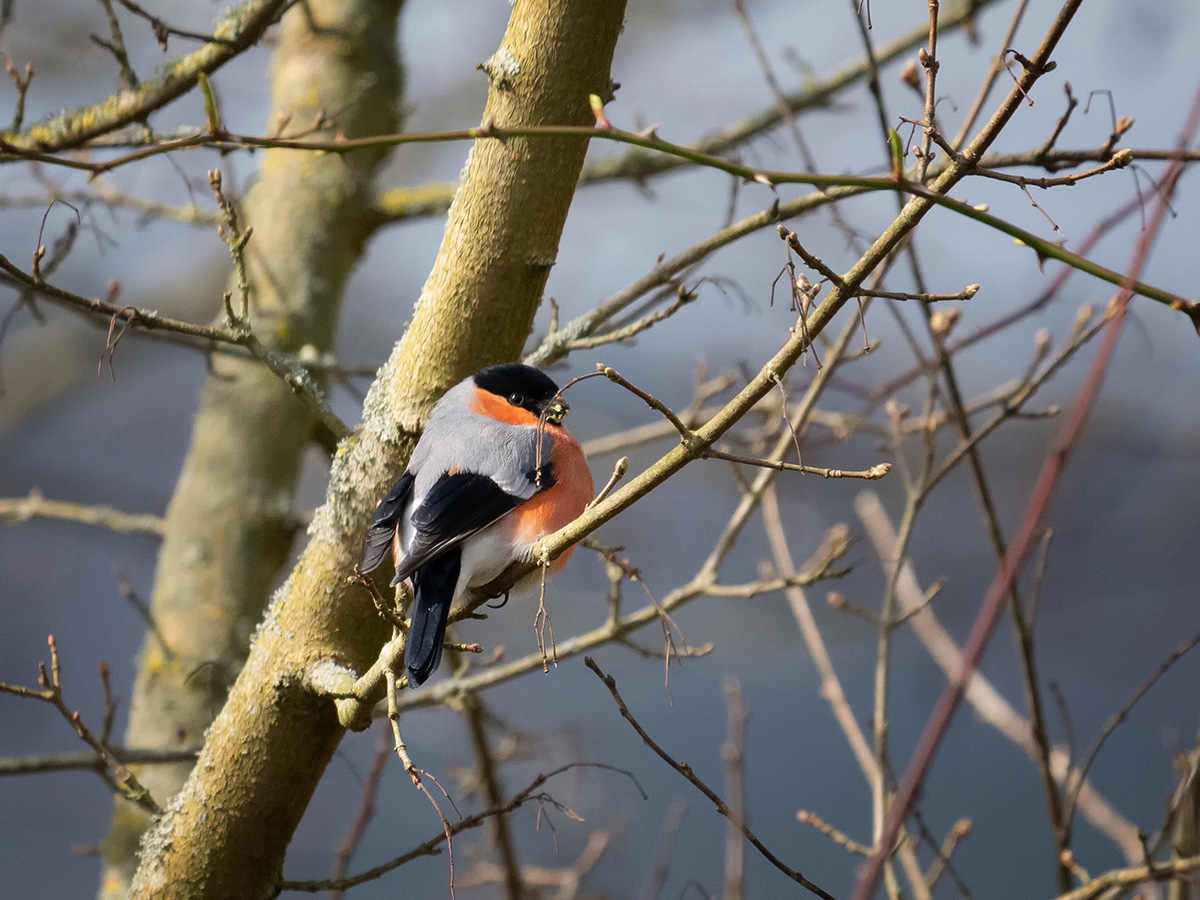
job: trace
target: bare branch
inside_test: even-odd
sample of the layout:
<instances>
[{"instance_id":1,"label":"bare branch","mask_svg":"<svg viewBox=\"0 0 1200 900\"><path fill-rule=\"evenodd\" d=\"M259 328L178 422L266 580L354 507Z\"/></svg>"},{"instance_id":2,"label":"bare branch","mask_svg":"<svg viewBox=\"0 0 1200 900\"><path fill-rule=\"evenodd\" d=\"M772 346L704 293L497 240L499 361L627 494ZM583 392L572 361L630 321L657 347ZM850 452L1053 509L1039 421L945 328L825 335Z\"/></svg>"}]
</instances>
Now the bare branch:
<instances>
[{"instance_id":1,"label":"bare branch","mask_svg":"<svg viewBox=\"0 0 1200 900\"><path fill-rule=\"evenodd\" d=\"M113 786L126 798L154 814L159 814L163 811L125 763L120 760L108 745L85 725L79 713L70 709L63 699L61 676L61 662L56 641L52 635L48 638L51 656L49 674L44 663L39 663L39 690L0 682L0 692L42 701L51 705L69 722L76 733L93 751L95 759L99 760L114 776Z\"/></svg>"},{"instance_id":2,"label":"bare branch","mask_svg":"<svg viewBox=\"0 0 1200 900\"><path fill-rule=\"evenodd\" d=\"M79 147L94 138L139 121L195 87L199 74L210 74L259 41L265 31L292 0L250 0L245 5L228 13L215 27L211 42L163 67L162 74L118 95L115 101L91 108L67 113L19 132L7 134L0 141L0 160L5 153L40 158L57 151Z\"/></svg>"},{"instance_id":3,"label":"bare branch","mask_svg":"<svg viewBox=\"0 0 1200 900\"><path fill-rule=\"evenodd\" d=\"M24 498L0 498L0 519L7 524L19 524L35 518L50 518L97 526L124 533L163 535L166 523L158 515L129 513L110 506L81 504L65 501L48 500L36 487Z\"/></svg>"},{"instance_id":4,"label":"bare branch","mask_svg":"<svg viewBox=\"0 0 1200 900\"><path fill-rule=\"evenodd\" d=\"M108 765L93 751L14 757L0 759L0 777L68 771L93 770ZM112 755L126 765L148 765L187 762L194 760L199 751L198 747L175 750L128 748L110 745Z\"/></svg>"},{"instance_id":5,"label":"bare branch","mask_svg":"<svg viewBox=\"0 0 1200 900\"><path fill-rule=\"evenodd\" d=\"M574 762L557 768L547 773L538 775L530 784L501 807L491 808L462 818L450 825L451 837L481 826L495 816L507 815L529 802L553 802L553 798L541 789L551 780L562 773L581 768L592 768L610 771L627 777L645 800L648 796L631 772L604 763ZM376 879L415 859L440 853L442 844L447 838L444 830L406 853L388 862L353 876L335 880L282 880L278 886L280 891L296 891L314 893L332 890L345 890Z\"/></svg>"}]
</instances>

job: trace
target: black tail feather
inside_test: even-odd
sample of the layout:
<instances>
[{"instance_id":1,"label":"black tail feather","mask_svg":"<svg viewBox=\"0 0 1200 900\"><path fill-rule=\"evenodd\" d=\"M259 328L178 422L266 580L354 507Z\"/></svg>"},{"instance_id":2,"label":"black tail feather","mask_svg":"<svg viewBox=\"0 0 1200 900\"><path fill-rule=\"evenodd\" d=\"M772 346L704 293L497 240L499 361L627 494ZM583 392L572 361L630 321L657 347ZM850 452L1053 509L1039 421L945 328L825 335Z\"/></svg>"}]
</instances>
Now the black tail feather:
<instances>
[{"instance_id":1,"label":"black tail feather","mask_svg":"<svg viewBox=\"0 0 1200 900\"><path fill-rule=\"evenodd\" d=\"M406 472L377 507L370 526L359 566L360 571L366 573L377 569L392 548L405 508L408 504L414 478L413 474Z\"/></svg>"},{"instance_id":2,"label":"black tail feather","mask_svg":"<svg viewBox=\"0 0 1200 900\"><path fill-rule=\"evenodd\" d=\"M411 687L419 686L437 669L441 658L448 618L461 568L461 551L457 547L425 563L412 573L414 597L405 657Z\"/></svg>"}]
</instances>

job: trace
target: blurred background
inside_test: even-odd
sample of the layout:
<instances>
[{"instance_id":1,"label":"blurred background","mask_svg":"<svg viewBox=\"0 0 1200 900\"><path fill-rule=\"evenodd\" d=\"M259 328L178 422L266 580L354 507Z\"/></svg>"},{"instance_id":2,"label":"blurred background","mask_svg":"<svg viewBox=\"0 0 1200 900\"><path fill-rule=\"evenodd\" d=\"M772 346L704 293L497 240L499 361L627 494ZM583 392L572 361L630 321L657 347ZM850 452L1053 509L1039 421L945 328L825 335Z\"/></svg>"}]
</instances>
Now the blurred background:
<instances>
[{"instance_id":1,"label":"blurred background","mask_svg":"<svg viewBox=\"0 0 1200 900\"><path fill-rule=\"evenodd\" d=\"M1200 624L1200 341L1185 316L1136 297L1100 402L1047 518L1054 530L1035 632L1042 677L1060 690L1069 720L1049 703L1052 738L1087 748L1108 718ZM848 895L859 860L795 817L809 809L861 842L871 841L870 793L825 702L786 601L775 593L748 599L700 598L674 616L689 645L715 648L672 669L667 691L662 662L613 646L595 654L650 734L716 788L722 783L726 680L738 680L749 715L745 761L748 822L778 856L838 897ZM200 354L129 336L98 378L105 330L43 302L40 320L20 309L0 343L0 498L30 494L161 515L179 473L206 364ZM488 707L516 735L501 775L511 794L553 766L587 759L632 771L650 798L614 772L572 769L549 789L585 821L528 808L513 817L523 863L569 869L598 832L605 851L583 877L580 895L644 897L659 852L671 852L664 898L721 894L725 820L637 739L580 658L551 669L489 691ZM92 721L103 712L96 665L106 659L117 694L127 698L145 628L120 591L121 578L149 597L158 539L41 518L0 527L0 681L33 684L51 632L62 648L67 702ZM1199 83L1195 62L1200 6L1185 0L1090 0L1073 22L1048 74L994 149L1010 153L1041 147L1065 108L1064 82L1091 107L1074 114L1057 146L1084 149L1104 144L1117 114L1137 119L1119 146L1171 149ZM688 144L775 104L733 0L632 0L612 71L621 87L607 114L621 128L658 124L663 139ZM727 223L770 206L775 194L711 170L581 187L547 289L569 321ZM699 366L711 376L755 371L786 339L795 317L770 290L786 259L779 237L768 228L713 254L688 280L710 275L695 303L633 343L578 353L551 374L561 383L604 362L678 410L690 402ZM964 708L933 768L921 808L935 836L966 816L975 827L953 858L973 897L1054 896L1053 843L1036 769L1024 754ZM121 282L121 302L199 323L215 319L231 265L215 229L98 203L79 205L83 229L51 282L92 297ZM0 779L0 894L24 898L87 896L95 891L112 796L91 772ZM903 510L903 484L895 472L877 484L784 474L779 497L794 557L805 560L837 522L851 528L850 575L808 592L856 717L869 730L876 638L875 628L823 603L828 590L876 610L884 576L853 505L860 490L876 490L895 523ZM506 2L407 2L399 33L411 132L476 126L488 85L476 66L497 48L511 8ZM1095 785L1127 819L1153 835L1174 791L1173 754L1193 746L1200 710L1200 656L1186 656L1152 689L1110 739L1092 772ZM710 552L740 494L729 465L699 462L599 532L601 542L622 547L656 597L687 581ZM0 46L18 68L34 63L26 121L101 100L116 88L115 63L88 35L107 33L100 4L14 2ZM336 349L343 364L378 366L402 332L442 237L438 216L400 222L379 231L347 289ZM1000 234L935 210L915 240L931 290L950 293L979 282L979 295L961 307L964 333L1033 300L1058 270ZM997 569L969 474L959 469L929 499L916 530L911 555L922 586L945 580L933 609L961 642ZM785 92L862 58L851 0L748 0L745 7ZM1034 196L1062 234L1014 186L975 179L954 193L1036 233L1076 247L1098 221L1153 184L1164 165L1149 162L1135 175L1128 169ZM352 821L381 726L343 742L290 849L286 877L324 878ZM976 398L1025 372L1040 328L1061 345L1083 303L1103 309L1115 290L1078 273L1045 310L957 357L966 396ZM861 81L797 120L821 173L883 174L888 162L871 96ZM213 213L204 171L219 164L232 193L254 176L255 156L191 151L124 168L92 187ZM48 247L76 217L42 199L46 183L77 191L89 185L62 170L12 164L0 168L0 252L27 269L44 215ZM978 14L974 32L942 35L939 116L956 132L1000 45L1016 4L997 1ZM1038 418L1012 421L981 447L1007 533L1011 534L1060 421ZM393 759L352 872L385 861L441 830L437 819ZM877 351L843 370L821 409L856 414L866 391L910 370L914 361L897 321L920 322L913 303L891 316L877 303L866 325ZM946 679L904 628L895 650L891 716L892 762L900 771ZM1142 280L1190 298L1200 297L1196 176L1187 172ZM462 717L442 708L408 714L405 733L413 758L462 799L455 773L474 764ZM547 596L559 640L605 620L607 579L596 555L581 550ZM218 72L213 82L232 132L267 132L269 40ZM0 695L0 757L83 750L65 722L44 705ZM584 442L655 419L637 399L594 379L571 390L571 429ZM400 147L382 174L381 189L455 179L469 147L458 143ZM864 428L844 443L816 426L806 435L804 463L854 470L892 459L888 443ZM530 597L461 628L459 636L521 656L535 650ZM449 876L443 855L353 890L356 897L443 896ZM824 211L790 224L807 247L840 272L859 255ZM1009 624L1001 624L982 671L1022 711L1022 686ZM925 2L872 4L872 39L878 47L928 21ZM800 171L796 145L782 127L737 151L750 165ZM757 517L721 573L727 583L754 580L769 552ZM874 194L841 205L842 217L868 241L893 218L894 197ZM1031 408L1071 407L1095 349L1093 342L1038 395ZM1114 270L1126 267L1143 220L1135 212L1089 255ZM1075 851L1091 874L1125 863L1111 841L1081 824ZM219 5L156 0L151 11L180 28L208 30ZM190 47L177 39L163 56L142 22L124 22L135 66L145 71ZM901 83L899 61L880 75L890 115L921 118L921 98ZM769 897L795 887L748 849L748 893ZM1010 45L1031 56L1057 7L1035 3ZM301 514L322 502L326 463L314 447L296 505ZM154 117L159 130L204 123L199 95L186 97ZM355 424L367 379L333 388L337 413ZM455 844L460 879L484 836L476 832ZM635 472L670 448L666 441L628 451ZM795 398L817 369L811 358L788 381ZM673 849L665 837L677 803L687 804ZM928 389L918 381L899 398L919 411ZM615 453L592 457L598 483L611 471ZM1 80L0 108L7 117L16 90ZM912 290L903 265L887 287ZM462 896L501 896L499 884L467 891ZM598 139L591 160L621 152ZM1012 80L1002 72L990 109Z\"/></svg>"}]
</instances>

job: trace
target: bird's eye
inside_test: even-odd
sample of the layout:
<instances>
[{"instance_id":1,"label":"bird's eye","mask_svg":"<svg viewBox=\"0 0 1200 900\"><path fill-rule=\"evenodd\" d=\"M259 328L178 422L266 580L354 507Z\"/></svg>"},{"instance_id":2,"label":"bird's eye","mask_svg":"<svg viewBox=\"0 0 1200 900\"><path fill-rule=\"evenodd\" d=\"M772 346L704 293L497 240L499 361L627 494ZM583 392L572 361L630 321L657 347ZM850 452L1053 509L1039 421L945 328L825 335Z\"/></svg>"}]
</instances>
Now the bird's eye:
<instances>
[{"instance_id":1,"label":"bird's eye","mask_svg":"<svg viewBox=\"0 0 1200 900\"><path fill-rule=\"evenodd\" d=\"M526 398L520 393L512 393L507 399L511 406L512 405L518 407L524 406L526 402Z\"/></svg>"}]
</instances>

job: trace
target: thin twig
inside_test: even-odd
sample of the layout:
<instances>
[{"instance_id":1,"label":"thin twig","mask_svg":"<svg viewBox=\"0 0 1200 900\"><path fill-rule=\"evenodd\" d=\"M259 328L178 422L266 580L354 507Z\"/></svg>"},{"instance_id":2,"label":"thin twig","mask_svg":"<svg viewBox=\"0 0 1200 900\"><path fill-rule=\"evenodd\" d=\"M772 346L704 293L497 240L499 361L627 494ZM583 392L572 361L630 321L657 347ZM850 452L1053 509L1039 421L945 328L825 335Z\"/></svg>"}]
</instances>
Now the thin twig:
<instances>
[{"instance_id":1,"label":"thin twig","mask_svg":"<svg viewBox=\"0 0 1200 900\"><path fill-rule=\"evenodd\" d=\"M603 763L577 762L564 765L544 774L540 774L524 789L500 807L492 808L461 818L450 825L451 837L481 826L495 816L508 814L530 802L553 803L553 797L541 790L550 780L565 772L580 768L594 768L613 772L628 777L644 801L648 796L633 774L626 770ZM281 880L278 886L279 890L314 893L335 890L345 890L376 879L416 859L440 853L442 844L447 840L446 832L440 829L437 834L411 850L385 863L355 875L338 880Z\"/></svg>"},{"instance_id":2,"label":"thin twig","mask_svg":"<svg viewBox=\"0 0 1200 900\"><path fill-rule=\"evenodd\" d=\"M615 679L605 674L590 657L585 657L585 663L601 680L610 692L622 717L626 719L650 749L706 796L715 805L718 812L733 823L764 858L789 878L824 900L835 900L831 895L804 877L802 873L789 867L768 850L745 824L734 819L728 805L699 778L687 764L678 762L657 744L635 719L617 690Z\"/></svg>"},{"instance_id":3,"label":"thin twig","mask_svg":"<svg viewBox=\"0 0 1200 900\"><path fill-rule=\"evenodd\" d=\"M725 793L730 811L727 823L724 858L724 885L723 900L742 900L745 893L745 844L742 838L741 827L746 820L745 797L745 754L748 713L743 700L740 683L734 678L726 678L724 687L727 711L727 738L722 750L725 774Z\"/></svg>"},{"instance_id":4,"label":"thin twig","mask_svg":"<svg viewBox=\"0 0 1200 900\"><path fill-rule=\"evenodd\" d=\"M1142 866L1113 870L1093 877L1080 887L1060 895L1056 900L1093 900L1114 888L1128 887L1144 882L1173 880L1200 870L1200 855L1176 860L1157 862L1152 866Z\"/></svg>"},{"instance_id":5,"label":"thin twig","mask_svg":"<svg viewBox=\"0 0 1200 900\"><path fill-rule=\"evenodd\" d=\"M98 758L95 751L0 758L0 777L70 771L103 769L106 765L103 759ZM149 765L170 764L194 761L201 748L164 749L152 748L146 749L109 746L112 755L126 765Z\"/></svg>"},{"instance_id":6,"label":"thin twig","mask_svg":"<svg viewBox=\"0 0 1200 900\"><path fill-rule=\"evenodd\" d=\"M249 311L252 288L249 278L246 257L246 247L252 235L252 227L242 229L236 207L223 191L221 171L215 169L208 172L208 179L222 216L222 224L218 226L218 233L227 245L234 263L241 311L235 313L228 291L223 296L225 312L229 330L250 353L278 376L309 409L314 418L330 435L334 444L344 439L350 434L350 430L333 411L327 395L308 370L286 358L262 342L252 329Z\"/></svg>"},{"instance_id":7,"label":"thin twig","mask_svg":"<svg viewBox=\"0 0 1200 900\"><path fill-rule=\"evenodd\" d=\"M1070 775L1063 805L1068 838L1070 831L1070 825L1083 783L1108 739L1125 720L1136 705L1155 684L1169 671L1171 667L1200 643L1200 632L1171 653L1147 679L1138 687L1117 712L1108 719L1080 764Z\"/></svg>"},{"instance_id":8,"label":"thin twig","mask_svg":"<svg viewBox=\"0 0 1200 900\"><path fill-rule=\"evenodd\" d=\"M597 371L611 381L621 386L641 399L651 408L663 415L678 432L683 442L687 444L695 440L695 433L664 403L657 398L634 385L623 377L614 369L602 364L597 364Z\"/></svg>"},{"instance_id":9,"label":"thin twig","mask_svg":"<svg viewBox=\"0 0 1200 900\"><path fill-rule=\"evenodd\" d=\"M454 880L454 864L453 831L450 823L437 801L422 780L421 775L427 773L417 767L409 755L399 727L399 711L396 704L396 675L390 667L386 672L388 717L394 740L393 749L416 788L424 794L434 809L441 823L446 842L449 862L449 888L451 900L455 899Z\"/></svg>"},{"instance_id":10,"label":"thin twig","mask_svg":"<svg viewBox=\"0 0 1200 900\"><path fill-rule=\"evenodd\" d=\"M687 808L686 802L679 798L674 798L669 806L663 826L659 847L654 864L643 888L638 896L638 900L659 900L670 874L671 862L679 834Z\"/></svg>"},{"instance_id":11,"label":"thin twig","mask_svg":"<svg viewBox=\"0 0 1200 900\"><path fill-rule=\"evenodd\" d=\"M161 49L164 53L168 48L168 36L175 36L208 43L232 45L234 43L220 36L189 31L172 26L160 18L150 13L132 0L117 0L120 4L131 12L149 22Z\"/></svg>"},{"instance_id":12,"label":"thin twig","mask_svg":"<svg viewBox=\"0 0 1200 900\"><path fill-rule=\"evenodd\" d=\"M1006 33L1000 43L999 48L990 66L984 82L964 120L960 130L951 143L957 149L962 147L979 116L1000 72L1004 69L1004 61L1008 48L1012 46L1016 32L1029 4L1029 0L1018 0L1017 8L1010 20Z\"/></svg>"},{"instance_id":13,"label":"thin twig","mask_svg":"<svg viewBox=\"0 0 1200 900\"><path fill-rule=\"evenodd\" d=\"M165 520L158 515L129 513L107 505L92 505L46 499L39 489L33 488L26 497L12 498L0 498L0 521L10 525L26 522L34 518L48 518L98 526L123 533L163 535L165 531Z\"/></svg>"},{"instance_id":14,"label":"thin twig","mask_svg":"<svg viewBox=\"0 0 1200 900\"><path fill-rule=\"evenodd\" d=\"M23 75L17 71L17 67L10 58L6 57L5 66L6 72L13 81L16 91L16 96L11 131L16 132L20 130L24 119L26 101L33 75L33 67L29 62L25 65ZM2 28L3 13L0 11L0 28Z\"/></svg>"},{"instance_id":15,"label":"thin twig","mask_svg":"<svg viewBox=\"0 0 1200 900\"><path fill-rule=\"evenodd\" d=\"M588 507L592 506L600 502L606 497L625 475L628 469L628 457L623 455L614 465L613 471L606 483L592 500L588 502Z\"/></svg>"},{"instance_id":16,"label":"thin twig","mask_svg":"<svg viewBox=\"0 0 1200 900\"><path fill-rule=\"evenodd\" d=\"M717 450L710 449L701 454L705 458L720 459L751 466L773 469L777 471L788 471L819 475L826 478L851 478L869 480L880 480L891 471L892 463L880 463L866 470L852 471L786 463L776 460L752 458Z\"/></svg>"},{"instance_id":17,"label":"thin twig","mask_svg":"<svg viewBox=\"0 0 1200 900\"><path fill-rule=\"evenodd\" d=\"M861 296L869 296L902 301L915 300L927 303L954 301L963 301L973 299L980 289L980 284L972 284L957 293L945 294L878 291L861 288L856 292Z\"/></svg>"},{"instance_id":18,"label":"thin twig","mask_svg":"<svg viewBox=\"0 0 1200 900\"><path fill-rule=\"evenodd\" d=\"M113 785L125 797L155 815L161 814L162 810L148 791L139 781L127 765L116 756L111 748L85 725L79 713L70 709L63 699L61 675L62 667L57 643L52 635L47 638L51 656L49 673L44 663L40 663L38 680L41 690L0 682L0 693L8 693L49 703L69 722L76 733L93 751L95 755L114 776Z\"/></svg>"},{"instance_id":19,"label":"thin twig","mask_svg":"<svg viewBox=\"0 0 1200 900\"><path fill-rule=\"evenodd\" d=\"M968 818L961 818L950 828L938 851L937 856L931 865L926 875L926 884L932 892L941 876L950 869L949 861L958 844L970 834L973 829L973 821Z\"/></svg>"},{"instance_id":20,"label":"thin twig","mask_svg":"<svg viewBox=\"0 0 1200 900\"><path fill-rule=\"evenodd\" d=\"M487 710L477 694L465 694L461 701L467 721L472 744L477 762L476 771L483 785L483 790L488 806L496 808L503 804L504 791L490 740L487 733ZM521 867L519 862L506 815L498 815L491 818L493 842L499 851L507 900L522 900L524 892Z\"/></svg>"},{"instance_id":21,"label":"thin twig","mask_svg":"<svg viewBox=\"0 0 1200 900\"><path fill-rule=\"evenodd\" d=\"M928 175L929 164L932 158L931 147L933 132L937 130L936 111L937 101L936 82L940 64L937 57L937 48L939 32L939 0L927 0L929 21L927 46L918 52L918 59L926 73L926 87L924 101L924 133L916 168L916 181L924 183Z\"/></svg>"},{"instance_id":22,"label":"thin twig","mask_svg":"<svg viewBox=\"0 0 1200 900\"><path fill-rule=\"evenodd\" d=\"M331 878L335 882L345 878L351 862L365 835L367 828L374 815L378 792L387 760L391 757L393 750L387 731L381 730L371 765L363 782L359 809L351 827L337 853ZM341 889L333 889L330 900L342 900L344 893Z\"/></svg>"},{"instance_id":23,"label":"thin twig","mask_svg":"<svg viewBox=\"0 0 1200 900\"><path fill-rule=\"evenodd\" d=\"M798 821L811 826L851 854L865 857L869 855L872 849L869 845L856 841L835 826L823 819L815 813L805 810L799 810L796 815Z\"/></svg>"},{"instance_id":24,"label":"thin twig","mask_svg":"<svg viewBox=\"0 0 1200 900\"><path fill-rule=\"evenodd\" d=\"M158 625L151 608L137 593L125 572L117 566L114 570L118 588L122 596L138 615L158 644L166 660L173 660L175 655Z\"/></svg>"}]
</instances>

